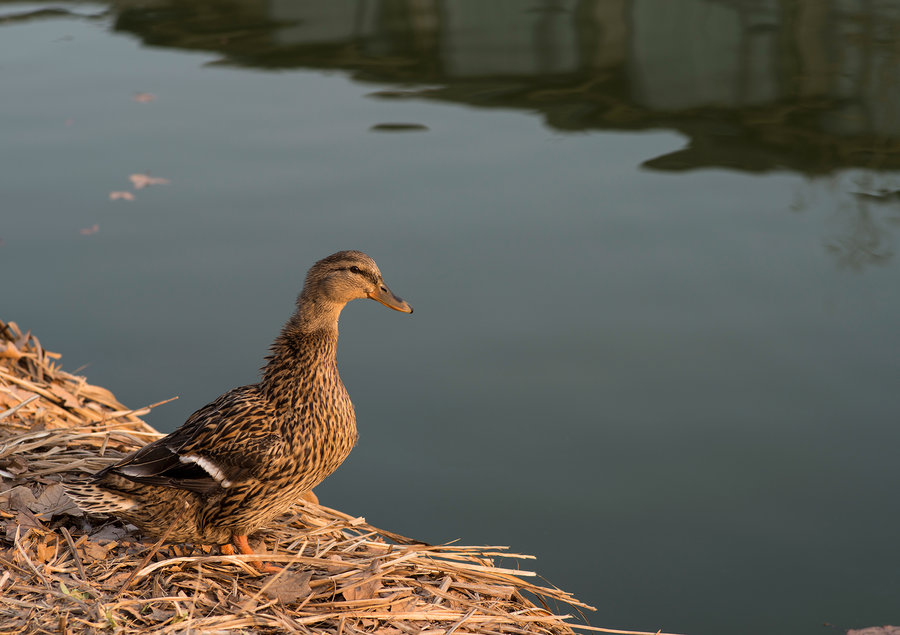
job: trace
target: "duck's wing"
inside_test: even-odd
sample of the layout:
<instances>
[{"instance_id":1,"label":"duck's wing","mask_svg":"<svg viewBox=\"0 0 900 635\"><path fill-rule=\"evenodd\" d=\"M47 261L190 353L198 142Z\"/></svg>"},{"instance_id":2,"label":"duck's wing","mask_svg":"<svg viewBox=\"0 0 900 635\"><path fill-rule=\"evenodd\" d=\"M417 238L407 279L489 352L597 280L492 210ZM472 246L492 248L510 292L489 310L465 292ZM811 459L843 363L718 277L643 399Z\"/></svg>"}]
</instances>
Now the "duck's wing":
<instances>
[{"instance_id":1,"label":"duck's wing","mask_svg":"<svg viewBox=\"0 0 900 635\"><path fill-rule=\"evenodd\" d=\"M284 441L270 426L274 414L260 396L256 384L234 389L196 412L178 429L165 437L151 443L96 474L93 480L100 481L107 473L114 473L135 482L183 489L208 494L236 483L256 476L267 466L271 466L272 455Z\"/></svg>"}]
</instances>

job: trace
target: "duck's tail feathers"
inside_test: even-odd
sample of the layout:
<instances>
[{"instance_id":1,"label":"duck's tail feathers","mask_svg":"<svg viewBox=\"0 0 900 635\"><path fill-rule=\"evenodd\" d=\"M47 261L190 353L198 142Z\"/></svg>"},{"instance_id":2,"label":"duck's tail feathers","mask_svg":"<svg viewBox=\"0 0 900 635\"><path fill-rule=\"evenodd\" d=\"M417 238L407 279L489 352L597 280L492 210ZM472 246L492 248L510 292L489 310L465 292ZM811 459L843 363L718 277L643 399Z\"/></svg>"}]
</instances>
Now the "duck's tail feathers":
<instances>
[{"instance_id":1,"label":"duck's tail feathers","mask_svg":"<svg viewBox=\"0 0 900 635\"><path fill-rule=\"evenodd\" d=\"M112 490L90 482L71 482L64 484L65 492L76 504L83 511L96 514L110 514L115 515L130 511L138 505L138 501L124 493Z\"/></svg>"}]
</instances>

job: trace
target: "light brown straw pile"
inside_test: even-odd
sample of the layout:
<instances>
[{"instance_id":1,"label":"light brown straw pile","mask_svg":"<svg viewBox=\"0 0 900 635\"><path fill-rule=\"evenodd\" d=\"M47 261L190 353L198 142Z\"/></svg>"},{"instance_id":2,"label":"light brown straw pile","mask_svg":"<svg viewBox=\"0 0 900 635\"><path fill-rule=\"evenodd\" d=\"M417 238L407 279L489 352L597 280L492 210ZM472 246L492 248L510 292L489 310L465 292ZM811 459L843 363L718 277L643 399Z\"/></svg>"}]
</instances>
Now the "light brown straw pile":
<instances>
[{"instance_id":1,"label":"light brown straw pile","mask_svg":"<svg viewBox=\"0 0 900 635\"><path fill-rule=\"evenodd\" d=\"M303 502L255 537L259 559L286 565L281 574L261 575L247 563L256 556L224 556L209 547L142 543L136 530L112 518L85 515L65 496L60 481L94 472L160 435L140 419L150 408L133 411L120 404L109 391L59 369L58 355L43 349L37 339L11 323L0 324L0 628L0 634L110 632L173 633L379 633L386 635L445 633L573 633L572 629L605 630L574 623L569 613L591 608L558 588L532 583L534 573L496 565L494 559L528 559L500 547L430 546L378 528L335 510Z\"/></svg>"}]
</instances>

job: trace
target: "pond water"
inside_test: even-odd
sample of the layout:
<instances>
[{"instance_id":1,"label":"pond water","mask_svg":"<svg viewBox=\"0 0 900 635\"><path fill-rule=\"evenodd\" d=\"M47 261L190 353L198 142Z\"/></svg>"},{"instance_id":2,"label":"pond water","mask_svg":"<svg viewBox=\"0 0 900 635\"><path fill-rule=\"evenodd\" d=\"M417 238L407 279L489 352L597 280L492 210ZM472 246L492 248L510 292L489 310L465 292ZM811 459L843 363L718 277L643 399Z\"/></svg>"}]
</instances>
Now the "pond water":
<instances>
[{"instance_id":1,"label":"pond water","mask_svg":"<svg viewBox=\"0 0 900 635\"><path fill-rule=\"evenodd\" d=\"M340 370L357 408L361 440L348 461L317 490L324 503L420 540L506 545L539 558L524 564L599 609L587 618L596 626L695 634L818 633L900 622L900 508L896 505L900 471L900 281L896 251L900 220L900 3L845 0L545 0L181 2L121 0L115 3L0 3L0 192L0 316L33 330L63 361L134 408L178 396L146 418L166 432L224 390L255 381L268 345L290 312L307 267L338 249L363 249L377 260L389 285L417 309L410 317L365 301L350 304L341 320ZM148 174L170 182L135 190L130 174ZM134 200L110 200L110 192L129 192Z\"/></svg>"}]
</instances>

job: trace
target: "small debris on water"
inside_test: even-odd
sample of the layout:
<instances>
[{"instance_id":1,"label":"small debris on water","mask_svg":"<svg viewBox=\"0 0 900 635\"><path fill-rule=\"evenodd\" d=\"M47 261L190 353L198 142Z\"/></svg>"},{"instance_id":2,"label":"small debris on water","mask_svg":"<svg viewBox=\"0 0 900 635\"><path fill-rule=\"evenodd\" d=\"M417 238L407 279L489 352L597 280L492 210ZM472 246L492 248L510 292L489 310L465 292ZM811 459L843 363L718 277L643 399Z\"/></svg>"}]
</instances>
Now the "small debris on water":
<instances>
[{"instance_id":1,"label":"small debris on water","mask_svg":"<svg viewBox=\"0 0 900 635\"><path fill-rule=\"evenodd\" d=\"M387 99L407 99L417 97L422 94L416 91L392 90L382 90L369 93L365 96Z\"/></svg>"},{"instance_id":2,"label":"small debris on water","mask_svg":"<svg viewBox=\"0 0 900 635\"><path fill-rule=\"evenodd\" d=\"M386 132L403 132L426 131L430 129L427 126L415 123L381 123L373 125L370 129L370 131Z\"/></svg>"},{"instance_id":3,"label":"small debris on water","mask_svg":"<svg viewBox=\"0 0 900 635\"><path fill-rule=\"evenodd\" d=\"M153 177L146 174L131 174L129 177L135 189L141 189L150 185L164 185L170 183L169 179L158 177Z\"/></svg>"}]
</instances>

